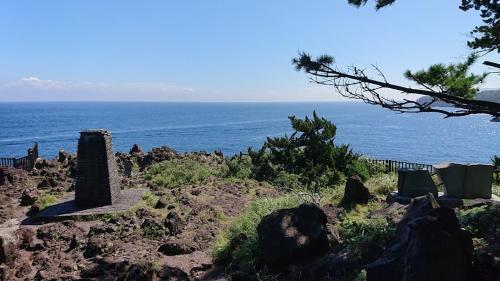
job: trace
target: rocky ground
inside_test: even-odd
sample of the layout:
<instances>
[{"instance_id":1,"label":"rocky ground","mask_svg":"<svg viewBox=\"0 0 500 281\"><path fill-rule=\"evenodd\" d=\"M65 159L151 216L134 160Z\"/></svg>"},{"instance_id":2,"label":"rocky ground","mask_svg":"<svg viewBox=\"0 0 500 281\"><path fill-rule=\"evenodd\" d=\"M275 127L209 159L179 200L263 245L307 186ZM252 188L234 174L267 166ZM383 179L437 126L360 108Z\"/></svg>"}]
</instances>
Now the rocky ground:
<instances>
[{"instance_id":1,"label":"rocky ground","mask_svg":"<svg viewBox=\"0 0 500 281\"><path fill-rule=\"evenodd\" d=\"M62 152L57 159L38 161L34 170L30 172L11 168L2 168L0 175L0 229L2 236L0 251L0 280L156 280L183 280L200 279L213 268L209 250L220 231L229 220L244 210L248 203L257 196L273 196L279 193L269 185L249 181L240 183L220 181L214 178L201 185L185 185L177 188L167 189L156 186L153 182L145 180L143 171L152 164L173 159L191 158L198 162L216 165L223 161L222 154L205 153L179 154L168 148L161 148L145 153L134 147L130 154L118 153L116 158L122 179L122 188L148 188L144 200L125 213L116 215L106 215L32 225L22 225L23 219L37 213L43 206L46 197L61 198L65 193L73 190L73 180L76 157Z\"/></svg>"},{"instance_id":2,"label":"rocky ground","mask_svg":"<svg viewBox=\"0 0 500 281\"><path fill-rule=\"evenodd\" d=\"M285 192L266 183L249 180L228 180L204 173L207 180L165 188L166 183L147 175L153 164L180 161L184 163L201 163L208 167L219 167L227 161L221 153L200 153L180 154L167 147L158 148L146 153L135 145L129 153L117 153L116 158L123 189L136 188L148 189L141 202L124 213L89 216L71 220L33 224L26 220L72 191L77 157L60 151L58 158L50 160L39 159L31 172L10 168L0 168L0 280L283 280L410 280L474 280L495 281L500 275L500 209L496 203L487 200L470 202L456 210L438 207L428 198L421 198L411 205L386 202L381 181L368 188L356 178L347 179L347 186L335 189L343 191L320 199L321 209L311 203L295 208L277 210L262 219L254 231L260 244L261 256L253 263L238 262L237 256L229 254L214 265L213 247L223 232L257 199L285 196ZM248 230L243 228L229 239L228 251L235 251L249 244Z\"/></svg>"}]
</instances>

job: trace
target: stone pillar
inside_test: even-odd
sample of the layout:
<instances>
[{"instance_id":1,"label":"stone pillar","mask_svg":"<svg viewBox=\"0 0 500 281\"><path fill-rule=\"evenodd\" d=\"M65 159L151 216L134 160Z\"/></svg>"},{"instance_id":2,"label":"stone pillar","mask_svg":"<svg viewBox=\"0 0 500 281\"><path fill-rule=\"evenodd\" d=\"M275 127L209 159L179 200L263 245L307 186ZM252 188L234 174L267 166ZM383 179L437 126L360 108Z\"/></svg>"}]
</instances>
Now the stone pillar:
<instances>
[{"instance_id":1,"label":"stone pillar","mask_svg":"<svg viewBox=\"0 0 500 281\"><path fill-rule=\"evenodd\" d=\"M105 130L88 130L80 132L78 144L78 152L76 180L75 202L78 207L95 207L109 205L116 203L120 195L120 188L118 175L115 158L112 148L111 134Z\"/></svg>"}]
</instances>

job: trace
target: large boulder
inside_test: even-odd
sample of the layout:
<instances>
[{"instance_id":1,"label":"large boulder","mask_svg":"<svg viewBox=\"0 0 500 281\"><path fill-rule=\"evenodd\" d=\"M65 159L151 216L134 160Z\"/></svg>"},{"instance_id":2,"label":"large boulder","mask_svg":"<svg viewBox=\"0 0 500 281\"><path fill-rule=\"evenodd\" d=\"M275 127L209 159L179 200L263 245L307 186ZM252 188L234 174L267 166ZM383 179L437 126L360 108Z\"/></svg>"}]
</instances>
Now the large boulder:
<instances>
[{"instance_id":1,"label":"large boulder","mask_svg":"<svg viewBox=\"0 0 500 281\"><path fill-rule=\"evenodd\" d=\"M278 210L264 217L259 224L257 228L259 242L261 253L260 261L272 271L277 271L286 267L292 264L305 262L322 255L329 250L329 242L327 237L328 231L326 226L327 222L327 217L323 211L315 204L303 204L296 208L284 209Z\"/></svg>"},{"instance_id":2,"label":"large boulder","mask_svg":"<svg viewBox=\"0 0 500 281\"><path fill-rule=\"evenodd\" d=\"M355 204L359 203L364 204L368 202L372 197L367 187L365 187L361 180L358 176L353 176L346 180L344 196L342 201L346 204Z\"/></svg>"},{"instance_id":3,"label":"large boulder","mask_svg":"<svg viewBox=\"0 0 500 281\"><path fill-rule=\"evenodd\" d=\"M367 266L367 281L418 281L422 280L433 281L466 281L470 272L473 248L471 235L467 231L462 230L453 209L438 207L433 197L431 195L416 198L409 207L405 216L398 225L395 238L389 245L384 253L374 262Z\"/></svg>"}]
</instances>

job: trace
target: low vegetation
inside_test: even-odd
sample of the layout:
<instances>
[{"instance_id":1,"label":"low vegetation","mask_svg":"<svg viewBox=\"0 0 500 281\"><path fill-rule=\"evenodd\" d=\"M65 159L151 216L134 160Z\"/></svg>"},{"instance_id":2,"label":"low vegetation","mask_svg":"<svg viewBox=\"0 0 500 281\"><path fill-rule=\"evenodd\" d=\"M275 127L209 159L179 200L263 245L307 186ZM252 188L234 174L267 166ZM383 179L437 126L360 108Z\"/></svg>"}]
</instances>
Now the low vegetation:
<instances>
[{"instance_id":1,"label":"low vegetation","mask_svg":"<svg viewBox=\"0 0 500 281\"><path fill-rule=\"evenodd\" d=\"M56 203L59 197L54 194L50 193L42 193L37 199L35 203L39 208L39 210L42 210Z\"/></svg>"},{"instance_id":2,"label":"low vegetation","mask_svg":"<svg viewBox=\"0 0 500 281\"><path fill-rule=\"evenodd\" d=\"M265 198L254 201L242 214L235 218L219 237L213 247L212 253L213 257L216 262L226 264L231 263L233 267L249 270L254 270L256 263L256 258L258 255L258 247L257 226L263 217L279 209L296 207L308 199L295 195L287 195L282 197L272 198Z\"/></svg>"},{"instance_id":3,"label":"low vegetation","mask_svg":"<svg viewBox=\"0 0 500 281\"><path fill-rule=\"evenodd\" d=\"M495 173L493 178L494 184L499 185L496 187L500 186L500 156L493 156L491 159L492 163L494 166L497 172ZM497 193L494 194L498 195L498 190L497 188Z\"/></svg>"},{"instance_id":4,"label":"low vegetation","mask_svg":"<svg viewBox=\"0 0 500 281\"><path fill-rule=\"evenodd\" d=\"M377 175L372 177L365 182L366 187L369 189L372 194L378 194L376 195L386 196L389 192L394 191L396 186L397 186L397 174L395 173L378 173Z\"/></svg>"},{"instance_id":5,"label":"low vegetation","mask_svg":"<svg viewBox=\"0 0 500 281\"><path fill-rule=\"evenodd\" d=\"M395 227L395 223L389 218L382 216L370 216L373 212L381 210L385 207L383 203L373 201L365 205L358 205L345 214L338 226L339 233L342 240L350 250L351 254L358 258L362 258L362 250L371 245L381 246L386 245L394 237Z\"/></svg>"},{"instance_id":6,"label":"low vegetation","mask_svg":"<svg viewBox=\"0 0 500 281\"><path fill-rule=\"evenodd\" d=\"M188 184L206 184L211 176L216 176L220 175L222 171L220 167L212 167L208 164L193 160L188 158L177 159L156 164L147 169L145 175L145 179L161 187L169 188L173 188Z\"/></svg>"}]
</instances>

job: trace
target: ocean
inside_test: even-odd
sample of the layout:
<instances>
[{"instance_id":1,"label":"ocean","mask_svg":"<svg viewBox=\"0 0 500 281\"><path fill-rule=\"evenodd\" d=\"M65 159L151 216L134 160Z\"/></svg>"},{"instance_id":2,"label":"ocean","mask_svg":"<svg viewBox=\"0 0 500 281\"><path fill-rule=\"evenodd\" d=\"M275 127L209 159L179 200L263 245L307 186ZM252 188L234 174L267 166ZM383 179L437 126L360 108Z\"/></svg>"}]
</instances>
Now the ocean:
<instances>
[{"instance_id":1,"label":"ocean","mask_svg":"<svg viewBox=\"0 0 500 281\"><path fill-rule=\"evenodd\" d=\"M178 103L62 102L46 102L42 103L0 103L0 157L22 157L35 140L39 145L40 155L44 157L55 157L60 149L75 153L80 130L104 128L112 132L114 151L127 151L136 143L145 150L165 145L182 152L221 150L227 157L252 147L259 148L269 136L280 136L293 133L287 116L294 115L298 117L311 116L314 110L321 116L331 120L337 127L336 143L350 144L354 151L373 158L415 162L429 164L450 161L475 163L488 162L493 155L500 155L500 122L490 122L488 116L473 116L443 119L442 115L429 113L413 114L401 114L377 107L353 102L267 103Z\"/></svg>"}]
</instances>

